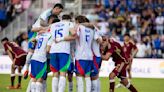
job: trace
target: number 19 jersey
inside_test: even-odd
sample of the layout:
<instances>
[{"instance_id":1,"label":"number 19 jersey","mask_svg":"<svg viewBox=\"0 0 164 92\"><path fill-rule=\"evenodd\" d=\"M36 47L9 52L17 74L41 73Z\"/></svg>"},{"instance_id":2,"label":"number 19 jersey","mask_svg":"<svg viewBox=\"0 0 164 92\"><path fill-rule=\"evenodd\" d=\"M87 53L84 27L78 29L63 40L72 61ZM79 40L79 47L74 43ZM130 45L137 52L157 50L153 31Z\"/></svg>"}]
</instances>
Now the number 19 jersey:
<instances>
[{"instance_id":1,"label":"number 19 jersey","mask_svg":"<svg viewBox=\"0 0 164 92\"><path fill-rule=\"evenodd\" d=\"M51 34L49 33L42 33L44 34L40 34L36 36L36 39L37 43L35 48L34 53L31 59L34 60L41 62L46 62L47 58L46 56L47 54L47 50L46 49L47 45L50 41L51 37Z\"/></svg>"},{"instance_id":2,"label":"number 19 jersey","mask_svg":"<svg viewBox=\"0 0 164 92\"><path fill-rule=\"evenodd\" d=\"M56 38L62 38L68 36L69 36L70 32L69 33L70 28L73 28L74 26L75 25L71 22L65 21L60 21L62 22L58 22L51 25L50 31L52 35L52 40L51 38L52 42L50 52L51 53L63 53L70 54L70 41L64 41L57 43L56 43L52 41Z\"/></svg>"},{"instance_id":3,"label":"number 19 jersey","mask_svg":"<svg viewBox=\"0 0 164 92\"><path fill-rule=\"evenodd\" d=\"M76 44L75 59L78 60L93 60L93 55L91 47L94 37L94 30L93 30L82 25L79 25L78 29L77 30L78 39L76 39Z\"/></svg>"}]
</instances>

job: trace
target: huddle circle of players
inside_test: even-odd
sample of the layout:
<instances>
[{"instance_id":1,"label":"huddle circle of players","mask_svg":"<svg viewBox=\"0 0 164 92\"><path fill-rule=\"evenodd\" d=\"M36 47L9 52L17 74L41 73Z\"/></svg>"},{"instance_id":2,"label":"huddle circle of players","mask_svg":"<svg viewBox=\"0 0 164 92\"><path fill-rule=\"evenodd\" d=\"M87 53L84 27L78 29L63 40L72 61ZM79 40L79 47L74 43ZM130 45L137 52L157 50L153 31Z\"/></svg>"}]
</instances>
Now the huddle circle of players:
<instances>
[{"instance_id":1,"label":"huddle circle of players","mask_svg":"<svg viewBox=\"0 0 164 92\"><path fill-rule=\"evenodd\" d=\"M62 12L63 8L62 4L55 4L53 8L47 10L42 13L32 27L32 32L28 35L30 36L29 43L29 50L28 54L24 51L15 43L10 41L6 38L2 39L1 41L7 53L13 62L11 72L11 86L6 87L9 89L17 89L21 88L21 68L25 65L26 70L24 74L25 80L28 76L29 65L31 64L31 71L30 75L31 79L28 85L26 92L46 92L47 85L46 82L48 72L53 72L52 83L52 92L64 92L66 87L66 77L68 74L69 88L68 92L73 92L73 73L75 72L76 76L77 84L76 82L77 88L77 92L84 92L84 85L83 78L85 79L86 87L86 92L100 92L100 88L99 71L101 64L102 60L108 61L111 56L115 63L115 67L109 75L109 79L110 83L109 90L110 92L114 92L115 82L114 78L116 77L120 78L120 83L126 87L132 92L137 92L134 86L128 80L126 74L127 69L130 77L131 78L130 70L133 56L137 53L137 49L133 42L129 41L129 36L127 33L124 37L127 42L124 42L124 46L122 46L117 42L105 36L105 33L100 31L96 26L89 22L89 20L84 16L80 15L76 17L74 22L70 21L72 20L71 16L66 14L62 16L61 20L58 19L58 15ZM18 68L19 75L18 79L18 85L14 87L15 73L15 69Z\"/></svg>"}]
</instances>

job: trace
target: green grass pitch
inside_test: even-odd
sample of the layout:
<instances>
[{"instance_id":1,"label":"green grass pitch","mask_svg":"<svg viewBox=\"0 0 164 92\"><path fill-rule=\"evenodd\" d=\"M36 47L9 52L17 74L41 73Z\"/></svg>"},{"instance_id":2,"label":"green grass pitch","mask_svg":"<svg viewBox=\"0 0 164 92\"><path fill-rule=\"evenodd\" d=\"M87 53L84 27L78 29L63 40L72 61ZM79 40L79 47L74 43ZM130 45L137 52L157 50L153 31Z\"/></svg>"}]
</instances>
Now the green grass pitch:
<instances>
[{"instance_id":1,"label":"green grass pitch","mask_svg":"<svg viewBox=\"0 0 164 92\"><path fill-rule=\"evenodd\" d=\"M134 78L132 81L132 82L134 85L138 90L138 92L164 92L164 79L158 79L142 78ZM10 75L6 75L0 74L0 92L26 92L26 88L28 84L29 80L30 79L24 80L23 78L22 83L22 89L16 90L10 90L6 89L6 86L10 85ZM109 81L107 77L105 78L100 78L101 82L101 92L109 92ZM49 77L48 78L47 82L48 88L47 87L48 91L46 92L51 92L51 79L53 78ZM127 89L123 88L122 88L115 89L115 92L130 92ZM76 80L74 77L74 92L75 92L76 84L75 85L76 81ZM16 76L15 83L16 84L18 79L17 78ZM67 87L65 92L69 92L66 90L68 89ZM116 80L118 83L117 79ZM68 86L68 83L67 84Z\"/></svg>"}]
</instances>

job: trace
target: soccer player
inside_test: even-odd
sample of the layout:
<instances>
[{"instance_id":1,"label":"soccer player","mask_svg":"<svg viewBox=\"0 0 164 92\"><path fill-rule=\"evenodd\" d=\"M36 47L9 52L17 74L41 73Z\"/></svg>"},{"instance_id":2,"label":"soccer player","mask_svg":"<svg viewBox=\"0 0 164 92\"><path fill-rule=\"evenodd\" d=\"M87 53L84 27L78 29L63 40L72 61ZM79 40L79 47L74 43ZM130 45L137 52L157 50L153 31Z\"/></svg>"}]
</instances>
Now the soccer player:
<instances>
[{"instance_id":1,"label":"soccer player","mask_svg":"<svg viewBox=\"0 0 164 92\"><path fill-rule=\"evenodd\" d=\"M77 92L84 92L83 78L85 78L86 84L86 92L91 92L91 78L90 80L91 69L93 60L92 45L91 47L94 37L94 27L88 27L81 25L80 24L80 23L84 23L87 22L86 19L86 17L82 16L77 16L75 19L77 24L79 24L79 27L78 25L76 36L77 34L76 45L75 60L76 60L75 63L76 74L77 78L76 76L77 82Z\"/></svg>"},{"instance_id":2,"label":"soccer player","mask_svg":"<svg viewBox=\"0 0 164 92\"><path fill-rule=\"evenodd\" d=\"M127 67L127 69L129 81L131 81L132 76L131 73L131 69L133 57L137 54L138 50L136 46L132 40L131 39L129 34L125 34L124 37L124 39L123 50L127 57L130 62L129 63ZM115 87L117 88L121 87L121 84L119 84Z\"/></svg>"},{"instance_id":3,"label":"soccer player","mask_svg":"<svg viewBox=\"0 0 164 92\"><path fill-rule=\"evenodd\" d=\"M29 50L26 60L26 72L24 74L25 78L28 76L29 64L30 59L33 53L34 45L35 44L31 43L30 39L33 38L35 38L37 35L37 33L35 32L44 31L46 30L48 25L49 17L53 15L54 16L57 18L58 18L57 14L58 15L62 12L63 8L62 4L57 3L57 5L56 3L52 9L49 9L43 12L39 17L35 23L33 24L32 29L32 30L34 33L33 32L29 40Z\"/></svg>"},{"instance_id":4,"label":"soccer player","mask_svg":"<svg viewBox=\"0 0 164 92\"><path fill-rule=\"evenodd\" d=\"M26 59L26 57L27 53L20 47L14 42L11 42L7 39L9 38L4 38L1 40L1 44L2 43L5 50L9 56L12 61L11 70L11 86L6 87L9 89L16 89L14 88L18 89L21 88L21 77L22 79L21 71L23 66L24 66ZM18 84L15 88L14 84L15 76L15 70L18 69Z\"/></svg>"},{"instance_id":5,"label":"soccer player","mask_svg":"<svg viewBox=\"0 0 164 92\"><path fill-rule=\"evenodd\" d=\"M42 83L45 78L46 80L47 74L47 51L48 53L47 47L47 43L50 41L51 35L49 32L44 32L46 33L42 33L38 35L37 35L35 39L32 39L32 41L36 41L37 42L36 45L33 56L32 55L31 62L31 73L30 75L32 79L31 88L31 92L43 92L43 85Z\"/></svg>"},{"instance_id":6,"label":"soccer player","mask_svg":"<svg viewBox=\"0 0 164 92\"><path fill-rule=\"evenodd\" d=\"M72 33L73 31L70 30L74 30L74 26L72 22L70 22L71 18L70 15L63 15L62 17L62 21L55 23L51 25L50 31L52 35L52 41L53 43L49 45L50 51L50 68L53 73L52 84L52 92L64 92L66 84L66 75L68 68L70 64L70 41L66 40L65 37L69 36L71 33L71 35L76 34L74 33L76 32Z\"/></svg>"},{"instance_id":7,"label":"soccer player","mask_svg":"<svg viewBox=\"0 0 164 92\"><path fill-rule=\"evenodd\" d=\"M34 38L34 36L38 35L35 33L37 32L30 32L30 34L28 36L30 37L29 41L30 39L29 46L29 51L30 49L29 53L31 52L35 52L33 51L35 48L35 44L36 46L35 42L30 41ZM55 16L54 15L50 15L48 19L48 23L49 25L53 23L61 21ZM24 75L25 80L28 76L28 70L30 62L27 62L26 64L27 68L26 66L26 71ZM47 84L46 86L46 80L44 80L43 83L43 92L46 92L46 88ZM26 92L30 92L31 88L30 90L31 81L32 83L31 79L30 81L27 88ZM48 68L47 69L49 73L49 57L47 57L47 66ZM39 33L43 33L46 32L44 31L48 29L46 29L44 30L40 30ZM26 59L27 61L27 58ZM30 58L29 59L30 61Z\"/></svg>"},{"instance_id":8,"label":"soccer player","mask_svg":"<svg viewBox=\"0 0 164 92\"><path fill-rule=\"evenodd\" d=\"M110 84L109 90L110 92L114 92L115 81L114 79L116 76L121 79L121 83L132 92L137 92L137 91L133 85L129 83L126 77L126 68L129 62L129 61L126 56L123 50L123 49L120 44L109 38L103 37L103 43L101 44L105 44L108 48L107 52L106 53L102 53L101 55L102 59L107 61L107 59L108 61L110 57L112 57L114 62L115 62L115 67L112 72L111 72L109 76Z\"/></svg>"},{"instance_id":9,"label":"soccer player","mask_svg":"<svg viewBox=\"0 0 164 92\"><path fill-rule=\"evenodd\" d=\"M99 70L101 66L101 60L102 62L101 58L100 49L100 44L102 41L101 34L98 28L96 28L95 31L95 39L97 40L93 40L92 46L92 50L94 55L93 56L93 63L91 75L92 88L92 92L100 92L100 85L99 74Z\"/></svg>"}]
</instances>

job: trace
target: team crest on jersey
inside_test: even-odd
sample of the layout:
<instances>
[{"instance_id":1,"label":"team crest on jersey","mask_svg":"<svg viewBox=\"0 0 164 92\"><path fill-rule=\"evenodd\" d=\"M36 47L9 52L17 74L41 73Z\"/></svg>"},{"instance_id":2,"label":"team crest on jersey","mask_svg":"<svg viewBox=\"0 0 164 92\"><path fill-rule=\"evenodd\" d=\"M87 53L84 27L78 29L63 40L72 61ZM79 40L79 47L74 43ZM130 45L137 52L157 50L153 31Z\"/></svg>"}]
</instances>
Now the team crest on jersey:
<instances>
[{"instance_id":1,"label":"team crest on jersey","mask_svg":"<svg viewBox=\"0 0 164 92\"><path fill-rule=\"evenodd\" d=\"M123 47L125 53L127 50L124 46L124 49Z\"/></svg>"}]
</instances>

